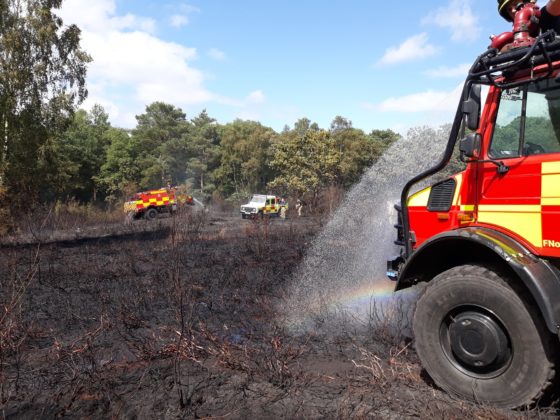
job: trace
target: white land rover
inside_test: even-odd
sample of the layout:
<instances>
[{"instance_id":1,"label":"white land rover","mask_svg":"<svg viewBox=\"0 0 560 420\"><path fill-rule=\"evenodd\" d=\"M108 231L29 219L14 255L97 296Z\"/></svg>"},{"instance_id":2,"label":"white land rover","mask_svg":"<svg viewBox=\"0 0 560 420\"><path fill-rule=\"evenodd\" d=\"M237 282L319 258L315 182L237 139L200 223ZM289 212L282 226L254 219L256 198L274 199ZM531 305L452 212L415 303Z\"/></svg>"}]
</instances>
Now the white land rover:
<instances>
[{"instance_id":1,"label":"white land rover","mask_svg":"<svg viewBox=\"0 0 560 420\"><path fill-rule=\"evenodd\" d=\"M243 219L252 217L270 215L278 217L285 217L285 213L289 205L282 198L271 195L254 194L251 199L250 202L241 206L240 212Z\"/></svg>"}]
</instances>

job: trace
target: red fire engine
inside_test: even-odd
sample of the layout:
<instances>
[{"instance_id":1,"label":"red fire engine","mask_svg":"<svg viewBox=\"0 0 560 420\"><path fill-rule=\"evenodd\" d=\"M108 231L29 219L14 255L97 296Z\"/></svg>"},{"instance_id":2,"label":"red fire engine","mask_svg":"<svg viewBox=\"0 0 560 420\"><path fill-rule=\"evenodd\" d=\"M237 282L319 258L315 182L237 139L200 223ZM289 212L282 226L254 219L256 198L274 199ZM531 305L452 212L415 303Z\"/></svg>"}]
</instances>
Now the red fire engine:
<instances>
[{"instance_id":1,"label":"red fire engine","mask_svg":"<svg viewBox=\"0 0 560 420\"><path fill-rule=\"evenodd\" d=\"M476 59L468 75L444 155L437 165L412 179L405 186L398 206L398 244L402 247L400 255L388 260L388 276L396 282L396 291L418 284L425 285L416 303L413 326L417 352L426 370L438 386L454 395L503 407L527 406L540 399L552 386L558 352L560 325L560 40L552 31L541 34L534 28L537 5L525 2L526 11L517 14L513 33L494 38L492 47ZM466 169L411 195L413 185L445 169L452 157L457 143ZM483 108L480 100L481 85L487 85L489 91ZM529 19L531 24L523 25L517 19ZM464 137L464 129L472 131Z\"/></svg>"},{"instance_id":2,"label":"red fire engine","mask_svg":"<svg viewBox=\"0 0 560 420\"><path fill-rule=\"evenodd\" d=\"M172 213L176 211L178 207L185 204L189 205L193 205L193 197L189 195L178 192L176 188L162 188L157 190L152 190L135 193L124 205L124 210L130 218L137 219L143 217L149 220L157 218L160 213Z\"/></svg>"}]
</instances>

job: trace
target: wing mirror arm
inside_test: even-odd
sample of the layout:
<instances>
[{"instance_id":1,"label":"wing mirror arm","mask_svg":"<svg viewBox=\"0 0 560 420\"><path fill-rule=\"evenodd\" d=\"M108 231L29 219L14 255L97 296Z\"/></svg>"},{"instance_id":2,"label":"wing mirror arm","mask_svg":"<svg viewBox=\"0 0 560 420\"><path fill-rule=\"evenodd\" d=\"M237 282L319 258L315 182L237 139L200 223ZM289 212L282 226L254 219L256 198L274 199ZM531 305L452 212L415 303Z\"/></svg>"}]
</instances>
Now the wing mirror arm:
<instances>
[{"instance_id":1,"label":"wing mirror arm","mask_svg":"<svg viewBox=\"0 0 560 420\"><path fill-rule=\"evenodd\" d=\"M506 174L510 168L501 161L491 160L493 159L485 160L478 160L481 142L481 135L478 133L469 133L465 138L461 139L459 147L460 151L460 158L462 162L469 163L479 162L482 163L491 163L497 166L497 170L500 175Z\"/></svg>"},{"instance_id":2,"label":"wing mirror arm","mask_svg":"<svg viewBox=\"0 0 560 420\"><path fill-rule=\"evenodd\" d=\"M491 160L480 160L477 162L486 162L491 163L497 165L498 168L497 169L498 174L502 175L506 174L509 170L510 168L501 161Z\"/></svg>"}]
</instances>

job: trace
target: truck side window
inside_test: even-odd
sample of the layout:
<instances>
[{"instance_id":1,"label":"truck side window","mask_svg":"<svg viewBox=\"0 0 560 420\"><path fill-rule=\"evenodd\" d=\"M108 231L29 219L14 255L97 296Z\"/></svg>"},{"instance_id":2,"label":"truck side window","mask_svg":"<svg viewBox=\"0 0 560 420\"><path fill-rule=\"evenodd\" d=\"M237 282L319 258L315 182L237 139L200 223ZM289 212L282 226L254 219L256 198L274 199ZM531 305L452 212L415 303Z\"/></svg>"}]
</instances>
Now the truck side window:
<instances>
[{"instance_id":1,"label":"truck side window","mask_svg":"<svg viewBox=\"0 0 560 420\"><path fill-rule=\"evenodd\" d=\"M548 79L526 87L507 89L502 92L490 152L490 158L503 158L560 152L560 85L553 80Z\"/></svg>"},{"instance_id":2,"label":"truck side window","mask_svg":"<svg viewBox=\"0 0 560 420\"><path fill-rule=\"evenodd\" d=\"M559 133L560 135L560 93L557 89L540 92L534 92L532 87L528 91L523 154L529 155L560 152Z\"/></svg>"},{"instance_id":3,"label":"truck side window","mask_svg":"<svg viewBox=\"0 0 560 420\"><path fill-rule=\"evenodd\" d=\"M521 121L523 97L524 92L519 88L511 88L503 91L501 97L491 145L489 153L491 158L501 158L514 157L518 156L521 126Z\"/></svg>"}]
</instances>

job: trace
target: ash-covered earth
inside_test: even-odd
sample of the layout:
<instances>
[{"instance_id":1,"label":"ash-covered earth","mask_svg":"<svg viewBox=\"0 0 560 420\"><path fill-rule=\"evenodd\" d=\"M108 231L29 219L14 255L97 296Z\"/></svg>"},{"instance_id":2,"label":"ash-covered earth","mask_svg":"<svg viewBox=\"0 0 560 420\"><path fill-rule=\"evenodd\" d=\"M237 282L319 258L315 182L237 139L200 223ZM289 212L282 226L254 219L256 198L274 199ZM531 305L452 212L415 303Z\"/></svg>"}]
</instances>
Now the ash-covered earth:
<instances>
[{"instance_id":1,"label":"ash-covered earth","mask_svg":"<svg viewBox=\"0 0 560 420\"><path fill-rule=\"evenodd\" d=\"M314 313L303 329L294 327L293 290L298 290L298 303L302 303L302 264L324 226L322 220L311 217L266 220L242 221L237 213L216 213L211 211L185 214L152 222L141 221L128 225L109 225L70 231L37 232L5 241L0 248L0 415L4 418L225 418L229 419L312 418L491 418L534 417L557 414L549 408L523 412L502 411L456 400L436 389L422 370L407 331L407 311L387 310L372 297L368 316L357 319L350 314ZM341 239L330 245L342 251L351 245Z\"/></svg>"}]
</instances>

